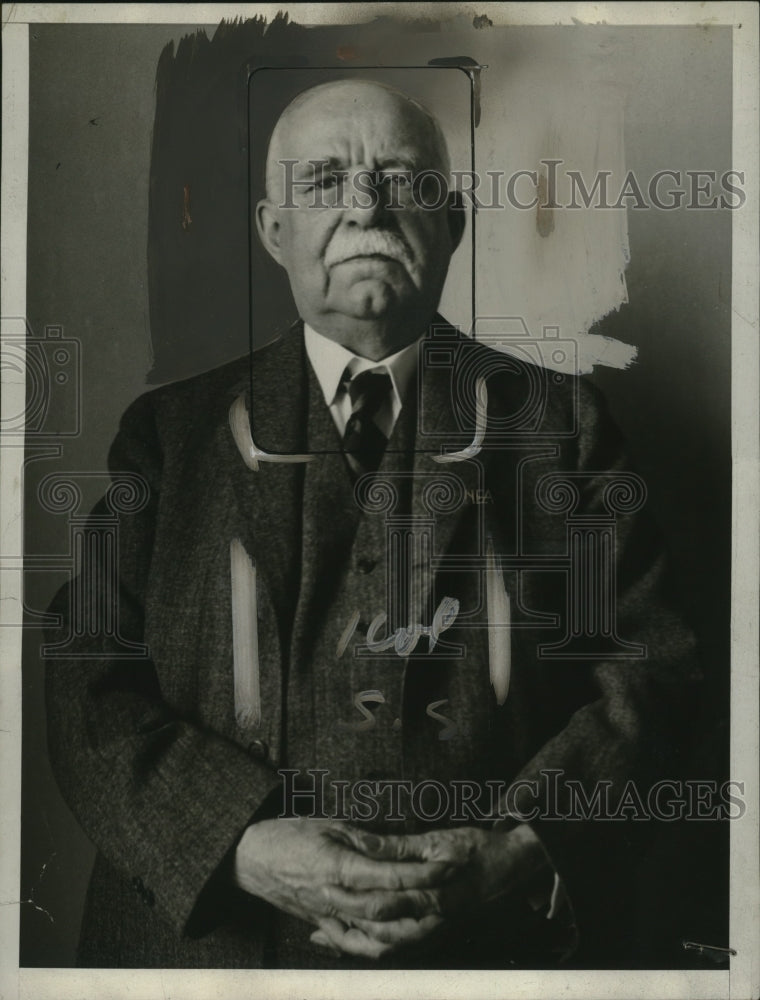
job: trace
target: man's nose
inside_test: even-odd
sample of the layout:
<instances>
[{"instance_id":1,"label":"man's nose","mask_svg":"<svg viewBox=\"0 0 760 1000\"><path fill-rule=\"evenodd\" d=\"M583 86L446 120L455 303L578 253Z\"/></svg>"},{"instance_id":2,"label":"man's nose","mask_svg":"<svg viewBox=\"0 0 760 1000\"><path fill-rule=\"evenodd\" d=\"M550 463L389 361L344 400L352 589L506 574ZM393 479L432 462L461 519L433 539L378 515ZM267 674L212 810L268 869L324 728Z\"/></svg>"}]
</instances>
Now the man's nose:
<instances>
[{"instance_id":1,"label":"man's nose","mask_svg":"<svg viewBox=\"0 0 760 1000\"><path fill-rule=\"evenodd\" d=\"M379 173L366 169L354 171L349 177L345 194L345 200L346 208L344 218L345 222L364 228L370 227L378 224L385 214L387 209L383 201L383 193Z\"/></svg>"}]
</instances>

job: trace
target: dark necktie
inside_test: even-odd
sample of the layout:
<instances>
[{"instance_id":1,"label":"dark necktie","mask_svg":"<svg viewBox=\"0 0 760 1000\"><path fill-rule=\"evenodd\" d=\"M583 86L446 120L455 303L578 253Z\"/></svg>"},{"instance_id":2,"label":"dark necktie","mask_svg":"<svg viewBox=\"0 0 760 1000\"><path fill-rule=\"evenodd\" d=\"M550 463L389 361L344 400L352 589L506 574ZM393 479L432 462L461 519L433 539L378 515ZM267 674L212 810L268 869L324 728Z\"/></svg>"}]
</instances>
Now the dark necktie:
<instances>
[{"instance_id":1,"label":"dark necktie","mask_svg":"<svg viewBox=\"0 0 760 1000\"><path fill-rule=\"evenodd\" d=\"M347 422L343 440L343 450L350 468L355 476L378 469L388 440L373 419L385 401L389 399L392 388L390 376L386 373L373 370L367 370L351 378L347 369L342 380L350 396L352 404L352 412Z\"/></svg>"}]
</instances>

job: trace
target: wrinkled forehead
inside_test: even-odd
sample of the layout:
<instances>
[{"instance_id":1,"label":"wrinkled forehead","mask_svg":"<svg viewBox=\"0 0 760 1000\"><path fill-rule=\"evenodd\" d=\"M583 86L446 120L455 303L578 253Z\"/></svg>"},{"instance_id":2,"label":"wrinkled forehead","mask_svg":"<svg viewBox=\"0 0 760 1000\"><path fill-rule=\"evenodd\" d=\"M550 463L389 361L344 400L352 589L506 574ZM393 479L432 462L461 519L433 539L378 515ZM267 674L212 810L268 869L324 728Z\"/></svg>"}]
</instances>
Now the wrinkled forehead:
<instances>
[{"instance_id":1,"label":"wrinkled forehead","mask_svg":"<svg viewBox=\"0 0 760 1000\"><path fill-rule=\"evenodd\" d=\"M370 167L377 162L397 160L417 168L445 167L446 155L445 142L435 120L418 104L403 94L378 84L355 81L341 81L340 83L323 85L299 95L283 113L274 130L270 144L268 160L290 158L299 160L328 159L343 162L346 166L359 163Z\"/></svg>"}]
</instances>

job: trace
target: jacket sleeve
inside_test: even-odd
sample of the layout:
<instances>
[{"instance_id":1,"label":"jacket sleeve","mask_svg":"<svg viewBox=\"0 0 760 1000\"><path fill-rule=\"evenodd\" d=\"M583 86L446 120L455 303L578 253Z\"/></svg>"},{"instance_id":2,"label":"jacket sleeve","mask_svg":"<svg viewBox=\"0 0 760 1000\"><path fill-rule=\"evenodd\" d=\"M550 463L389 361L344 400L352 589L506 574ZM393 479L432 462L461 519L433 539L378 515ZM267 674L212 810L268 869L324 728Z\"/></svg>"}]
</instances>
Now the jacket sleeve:
<instances>
[{"instance_id":1,"label":"jacket sleeve","mask_svg":"<svg viewBox=\"0 0 760 1000\"><path fill-rule=\"evenodd\" d=\"M124 657L124 642L144 642L144 605L161 487L162 457L155 416L154 392L139 398L125 413L108 459L112 478L122 471L138 475L147 492L147 503L137 512L120 516L118 539L118 588L110 594L105 563L98 563L94 585L82 587L75 578L57 593L50 610L59 616L60 626L47 632L46 696L49 757L62 794L85 832L105 858L155 901L180 934L189 931L199 897L214 897L208 890L246 826L278 784L277 774L233 742L172 711L165 701L149 654ZM89 528L97 532L97 518L109 512L102 500L91 513ZM117 629L104 627L112 613Z\"/></svg>"},{"instance_id":2,"label":"jacket sleeve","mask_svg":"<svg viewBox=\"0 0 760 1000\"><path fill-rule=\"evenodd\" d=\"M696 654L694 637L677 610L678 597L657 529L645 509L617 516L613 566L617 589L616 616L619 638L644 646L643 656L600 659L569 659L560 665L569 686L582 685L591 695L521 769L515 780L528 782L517 796L520 813L530 821L567 889L581 934L589 919L598 930L606 920L619 929L624 925L619 887L631 881L635 865L659 821L652 817L650 796L659 781L680 782L690 775L691 745L704 712L703 671ZM580 382L580 426L574 465L569 475L579 487L578 515L592 518L608 511L609 495L604 495L616 473L629 471L620 433L605 412L605 406L595 388Z\"/></svg>"}]
</instances>

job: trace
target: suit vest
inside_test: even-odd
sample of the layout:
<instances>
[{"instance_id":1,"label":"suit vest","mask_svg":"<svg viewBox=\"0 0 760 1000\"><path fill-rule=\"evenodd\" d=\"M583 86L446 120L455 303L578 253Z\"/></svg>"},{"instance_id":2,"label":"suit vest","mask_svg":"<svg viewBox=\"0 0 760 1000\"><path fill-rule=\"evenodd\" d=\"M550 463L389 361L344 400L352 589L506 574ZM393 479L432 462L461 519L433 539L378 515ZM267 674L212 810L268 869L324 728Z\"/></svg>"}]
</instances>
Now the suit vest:
<instances>
[{"instance_id":1,"label":"suit vest","mask_svg":"<svg viewBox=\"0 0 760 1000\"><path fill-rule=\"evenodd\" d=\"M403 405L378 472L353 481L341 449L341 441L312 369L308 366L308 451L316 457L306 465L303 479L301 572L288 669L285 711L286 759L289 768L324 770L325 809L328 815L335 815L334 782L354 782L360 779L394 779L402 776L402 713L405 660L392 649L378 655L367 655L367 633L379 616L374 632L379 639L404 622L401 601L408 607L408 594L395 595L388 563L388 519L384 511L372 512L378 498L394 494L393 515L397 523L409 513L417 409L412 405Z\"/></svg>"}]
</instances>

